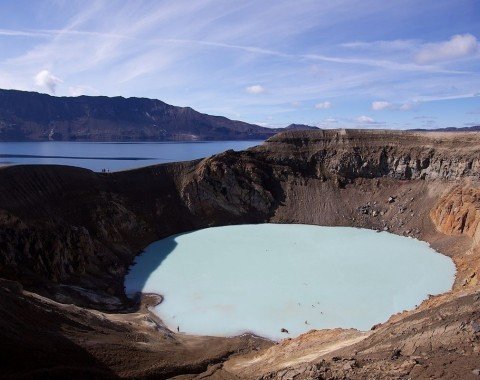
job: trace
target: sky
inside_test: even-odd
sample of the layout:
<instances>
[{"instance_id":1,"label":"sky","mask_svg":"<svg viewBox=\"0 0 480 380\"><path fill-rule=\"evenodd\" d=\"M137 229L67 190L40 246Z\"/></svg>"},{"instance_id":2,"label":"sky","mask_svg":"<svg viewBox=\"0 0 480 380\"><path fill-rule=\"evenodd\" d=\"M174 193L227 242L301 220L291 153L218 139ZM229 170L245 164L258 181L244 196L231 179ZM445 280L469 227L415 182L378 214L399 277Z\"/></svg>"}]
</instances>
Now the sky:
<instances>
[{"instance_id":1,"label":"sky","mask_svg":"<svg viewBox=\"0 0 480 380\"><path fill-rule=\"evenodd\" d=\"M272 127L301 123L327 128L383 128L392 129L462 127L480 124L480 0L294 0L257 0L253 1L207 0L198 1L42 0L0 0L0 88L36 91L61 96L96 95L157 98L173 105L188 106L202 112Z\"/></svg>"}]
</instances>

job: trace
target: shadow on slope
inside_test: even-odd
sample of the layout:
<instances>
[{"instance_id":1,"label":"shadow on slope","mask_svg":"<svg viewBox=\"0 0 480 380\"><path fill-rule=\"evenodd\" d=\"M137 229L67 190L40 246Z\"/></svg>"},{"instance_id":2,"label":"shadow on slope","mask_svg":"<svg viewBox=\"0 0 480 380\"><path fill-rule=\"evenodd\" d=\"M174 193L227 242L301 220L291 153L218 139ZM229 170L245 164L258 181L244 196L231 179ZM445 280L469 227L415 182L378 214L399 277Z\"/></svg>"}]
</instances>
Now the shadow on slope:
<instances>
[{"instance_id":1,"label":"shadow on slope","mask_svg":"<svg viewBox=\"0 0 480 380\"><path fill-rule=\"evenodd\" d=\"M88 352L65 336L65 330L76 330L80 333L93 330L63 315L54 307L50 307L37 299L24 296L20 284L0 279L0 341L0 379L62 379L66 378L73 379L106 379L119 378L114 372Z\"/></svg>"}]
</instances>

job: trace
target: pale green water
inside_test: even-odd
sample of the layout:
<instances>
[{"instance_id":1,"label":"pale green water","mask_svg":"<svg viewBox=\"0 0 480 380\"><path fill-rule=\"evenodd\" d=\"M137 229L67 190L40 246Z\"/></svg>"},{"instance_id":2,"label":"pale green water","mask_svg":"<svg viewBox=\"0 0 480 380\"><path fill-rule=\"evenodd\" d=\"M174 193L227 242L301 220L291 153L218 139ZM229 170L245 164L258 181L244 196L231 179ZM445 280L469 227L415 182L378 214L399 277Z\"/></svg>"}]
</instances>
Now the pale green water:
<instances>
[{"instance_id":1,"label":"pale green water","mask_svg":"<svg viewBox=\"0 0 480 380\"><path fill-rule=\"evenodd\" d=\"M341 327L368 330L375 324L387 320L390 315L405 309L412 309L430 294L438 294L449 290L454 282L455 268L451 259L436 252L424 242L383 232L352 228L278 224L261 224L210 228L170 237L153 243L139 256L125 280L127 295L140 291L165 295L164 302L154 310L172 331L179 327L182 332L203 335L229 336L249 332L273 339L295 336L312 329ZM281 328L289 329L289 334L280 333Z\"/></svg>"}]
</instances>

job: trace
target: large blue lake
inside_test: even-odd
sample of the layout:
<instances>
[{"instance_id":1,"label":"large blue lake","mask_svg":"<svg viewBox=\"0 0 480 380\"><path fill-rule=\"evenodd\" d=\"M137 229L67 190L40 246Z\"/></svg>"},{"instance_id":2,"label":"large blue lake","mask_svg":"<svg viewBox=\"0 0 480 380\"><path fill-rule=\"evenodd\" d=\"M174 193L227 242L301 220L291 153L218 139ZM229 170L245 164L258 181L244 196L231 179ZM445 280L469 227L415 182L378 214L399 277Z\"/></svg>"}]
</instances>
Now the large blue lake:
<instances>
[{"instance_id":1,"label":"large blue lake","mask_svg":"<svg viewBox=\"0 0 480 380\"><path fill-rule=\"evenodd\" d=\"M191 160L210 156L230 149L237 150L242 150L262 143L262 141L226 141L204 142L170 142L148 143L102 143L80 142L60 142L50 141L48 142L0 142L0 165L19 164L57 164L84 167L96 171L107 169L111 171L123 170L162 163Z\"/></svg>"},{"instance_id":2,"label":"large blue lake","mask_svg":"<svg viewBox=\"0 0 480 380\"><path fill-rule=\"evenodd\" d=\"M154 310L170 329L193 334L227 336L250 332L273 339L278 339L295 336L312 329L343 327L367 330L377 323L386 321L392 314L415 307L431 294L438 294L449 290L454 282L455 267L451 259L436 252L425 242L388 233L356 228L277 224L261 224L210 228L170 237L151 244L136 260L125 280L127 296L139 292L162 294L165 300ZM289 334L280 332L283 327Z\"/></svg>"}]
</instances>

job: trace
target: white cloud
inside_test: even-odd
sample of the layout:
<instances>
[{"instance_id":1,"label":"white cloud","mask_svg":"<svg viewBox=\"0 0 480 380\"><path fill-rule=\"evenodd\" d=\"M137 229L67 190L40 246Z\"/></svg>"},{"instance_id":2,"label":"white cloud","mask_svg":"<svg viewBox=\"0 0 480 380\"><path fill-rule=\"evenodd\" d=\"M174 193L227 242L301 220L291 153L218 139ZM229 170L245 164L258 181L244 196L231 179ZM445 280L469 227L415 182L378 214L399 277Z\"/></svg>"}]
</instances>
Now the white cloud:
<instances>
[{"instance_id":1,"label":"white cloud","mask_svg":"<svg viewBox=\"0 0 480 380\"><path fill-rule=\"evenodd\" d=\"M58 83L63 83L63 81L59 78L52 74L50 71L46 70L41 70L43 71L38 72L35 77L35 84L40 87L49 91L50 93L55 94L56 87Z\"/></svg>"},{"instance_id":2,"label":"white cloud","mask_svg":"<svg viewBox=\"0 0 480 380\"><path fill-rule=\"evenodd\" d=\"M399 106L399 110L406 111L410 110L415 107L416 103L412 102L408 102Z\"/></svg>"},{"instance_id":3,"label":"white cloud","mask_svg":"<svg viewBox=\"0 0 480 380\"><path fill-rule=\"evenodd\" d=\"M381 110L390 109L394 108L394 105L392 103L385 101L376 101L372 102L372 110L378 111Z\"/></svg>"},{"instance_id":4,"label":"white cloud","mask_svg":"<svg viewBox=\"0 0 480 380\"><path fill-rule=\"evenodd\" d=\"M470 34L464 34L462 35L455 35L450 38L450 40L437 43L426 44L415 56L415 61L420 64L426 64L447 61L466 57L474 55L479 50L479 45L476 37Z\"/></svg>"},{"instance_id":5,"label":"white cloud","mask_svg":"<svg viewBox=\"0 0 480 380\"><path fill-rule=\"evenodd\" d=\"M420 102L416 101L411 101L399 104L400 103L393 103L386 101L374 101L371 106L372 110L376 111L387 110L394 110L407 111L412 109Z\"/></svg>"},{"instance_id":6,"label":"white cloud","mask_svg":"<svg viewBox=\"0 0 480 380\"><path fill-rule=\"evenodd\" d=\"M315 104L315 108L318 109L330 109L332 106L331 102L327 101L323 101L325 102L322 102Z\"/></svg>"},{"instance_id":7,"label":"white cloud","mask_svg":"<svg viewBox=\"0 0 480 380\"><path fill-rule=\"evenodd\" d=\"M90 86L86 85L79 85L77 86L70 86L69 89L69 95L73 96L90 95L99 95L99 91L96 89Z\"/></svg>"},{"instance_id":8,"label":"white cloud","mask_svg":"<svg viewBox=\"0 0 480 380\"><path fill-rule=\"evenodd\" d=\"M368 116L363 115L356 118L355 121L362 124L374 124L376 123L374 119Z\"/></svg>"},{"instance_id":9,"label":"white cloud","mask_svg":"<svg viewBox=\"0 0 480 380\"><path fill-rule=\"evenodd\" d=\"M258 94L263 93L265 92L265 88L263 86L259 85L253 85L245 88L246 92L252 94Z\"/></svg>"}]
</instances>

